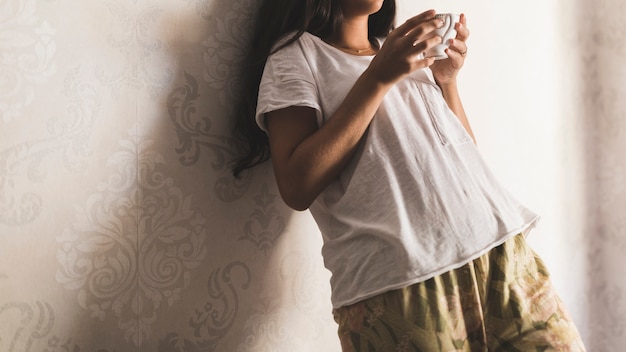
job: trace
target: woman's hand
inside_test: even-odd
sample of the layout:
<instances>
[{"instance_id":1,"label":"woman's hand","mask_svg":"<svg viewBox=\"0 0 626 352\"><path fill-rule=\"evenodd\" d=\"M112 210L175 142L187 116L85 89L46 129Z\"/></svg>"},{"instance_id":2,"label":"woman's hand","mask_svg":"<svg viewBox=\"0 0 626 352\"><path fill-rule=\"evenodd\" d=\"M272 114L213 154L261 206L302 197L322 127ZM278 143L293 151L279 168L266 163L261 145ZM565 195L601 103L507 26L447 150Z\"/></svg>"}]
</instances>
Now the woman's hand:
<instances>
[{"instance_id":1,"label":"woman's hand","mask_svg":"<svg viewBox=\"0 0 626 352\"><path fill-rule=\"evenodd\" d=\"M442 38L439 36L433 36L432 33L436 28L440 28L444 23L442 20L434 18L435 10L429 10L409 19L403 24L394 30L389 34L382 47L372 61L368 69L368 74L374 77L380 82L384 84L394 84L416 70L427 67L433 64L434 58L423 58L420 54L436 45L441 43Z\"/></svg>"},{"instance_id":2,"label":"woman's hand","mask_svg":"<svg viewBox=\"0 0 626 352\"><path fill-rule=\"evenodd\" d=\"M459 23L457 23L455 28L457 32L456 38L450 40L450 45L448 49L446 49L447 59L439 60L430 66L436 81L439 85L451 84L455 82L459 71L463 66L467 52L467 48L466 41L469 36L469 31L466 26L466 18L464 14L461 14Z\"/></svg>"}]
</instances>

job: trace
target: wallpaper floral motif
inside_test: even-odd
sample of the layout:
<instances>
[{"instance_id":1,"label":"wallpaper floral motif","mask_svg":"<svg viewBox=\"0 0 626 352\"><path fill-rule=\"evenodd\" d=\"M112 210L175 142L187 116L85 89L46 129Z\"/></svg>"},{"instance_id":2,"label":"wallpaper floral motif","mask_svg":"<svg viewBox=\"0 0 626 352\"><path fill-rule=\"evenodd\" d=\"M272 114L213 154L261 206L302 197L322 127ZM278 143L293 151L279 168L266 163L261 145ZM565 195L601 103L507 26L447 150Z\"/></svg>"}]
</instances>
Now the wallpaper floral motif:
<instances>
[{"instance_id":1,"label":"wallpaper floral motif","mask_svg":"<svg viewBox=\"0 0 626 352\"><path fill-rule=\"evenodd\" d=\"M136 141L120 140L121 150L112 156L106 164L115 168L115 172L104 182L98 185L98 193L91 194L78 216L78 221L56 240L61 244L56 256L60 266L55 279L67 289L77 291L78 306L89 311L90 316L102 320L109 314L114 314L118 319L118 325L126 338L139 345L149 336L151 326L158 317L161 304L171 306L180 299L181 292L190 284L190 271L199 267L207 255L206 245L207 229L206 219L190 208L191 198L174 185L174 180L157 170L158 166L164 163L164 157L148 149L154 141L135 136Z\"/></svg>"},{"instance_id":2,"label":"wallpaper floral motif","mask_svg":"<svg viewBox=\"0 0 626 352\"><path fill-rule=\"evenodd\" d=\"M40 18L36 12L36 1L21 0L19 1L3 1L0 5L0 23L2 23L0 45L3 54L0 62L0 121L9 122L22 116L24 108L33 103L34 99L34 85L43 84L55 73L56 65L54 58L56 47L54 39L56 30L44 19Z\"/></svg>"},{"instance_id":3,"label":"wallpaper floral motif","mask_svg":"<svg viewBox=\"0 0 626 352\"><path fill-rule=\"evenodd\" d=\"M337 349L329 302L328 276L319 257L320 239L308 214L294 214L282 204L267 165L237 180L230 175L229 163L238 147L228 120L241 77L239 73L257 3L253 1L155 1L143 0L70 3L62 0L6 0L0 2L0 107L2 136L0 146L0 351L182 351L289 350L294 343L284 329L288 321L304 321L307 332L299 338L301 350Z\"/></svg>"},{"instance_id":4,"label":"wallpaper floral motif","mask_svg":"<svg viewBox=\"0 0 626 352\"><path fill-rule=\"evenodd\" d=\"M331 312L329 278L320 255L321 237L308 212L293 212L282 203L269 165L263 165L239 179L232 178L228 165L239 147L229 119L242 78L241 67L258 4L258 0L117 0L95 1L43 0L0 0L0 352L216 351L340 351ZM572 116L584 131L584 211L590 215L579 240L561 244L585 258L588 291L581 295L590 309L584 310L586 324L581 324L590 351L618 351L626 342L626 289L621 254L626 246L626 194L624 161L626 122L623 118L626 72L621 68L626 30L620 15L625 5L615 0L581 1L571 16L591 31L578 30L566 37L579 54L572 59L578 69L572 88ZM421 9L415 2L400 0L415 12Z\"/></svg>"}]
</instances>

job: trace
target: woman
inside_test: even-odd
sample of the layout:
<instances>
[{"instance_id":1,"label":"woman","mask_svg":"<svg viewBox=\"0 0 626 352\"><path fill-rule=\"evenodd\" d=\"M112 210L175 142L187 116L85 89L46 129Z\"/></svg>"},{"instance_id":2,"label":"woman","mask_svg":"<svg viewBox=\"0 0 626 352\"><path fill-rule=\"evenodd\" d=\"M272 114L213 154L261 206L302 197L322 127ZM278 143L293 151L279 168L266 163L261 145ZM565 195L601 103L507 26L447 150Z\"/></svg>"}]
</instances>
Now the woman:
<instances>
[{"instance_id":1,"label":"woman","mask_svg":"<svg viewBox=\"0 0 626 352\"><path fill-rule=\"evenodd\" d=\"M561 351L585 351L580 338L552 287L543 263L525 243L524 234L537 222L537 216L517 202L496 181L480 157L457 88L457 75L466 57L468 32L464 15L456 26L457 37L449 42L448 58L437 62L423 54L443 40L431 32L443 25L432 10L419 14L394 30L395 2L390 0L263 1L251 55L246 98L237 128L250 148L234 168L235 175L269 158L269 150L280 194L287 205L297 210L310 209L324 238L323 256L326 267L331 271L332 301L343 351Z\"/></svg>"}]
</instances>

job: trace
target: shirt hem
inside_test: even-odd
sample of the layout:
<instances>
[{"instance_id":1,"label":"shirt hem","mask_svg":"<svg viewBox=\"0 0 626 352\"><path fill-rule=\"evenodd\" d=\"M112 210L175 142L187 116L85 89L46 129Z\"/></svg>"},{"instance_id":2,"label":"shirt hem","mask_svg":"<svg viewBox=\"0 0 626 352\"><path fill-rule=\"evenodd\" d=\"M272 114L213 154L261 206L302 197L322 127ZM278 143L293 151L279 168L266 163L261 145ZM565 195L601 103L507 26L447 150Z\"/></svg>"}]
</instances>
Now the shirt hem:
<instances>
[{"instance_id":1,"label":"shirt hem","mask_svg":"<svg viewBox=\"0 0 626 352\"><path fill-rule=\"evenodd\" d=\"M493 249L499 246L511 238L520 235L527 237L529 233L536 225L540 218L540 216L535 216L532 220L515 230L509 232L497 241L493 242L486 247L472 255L467 259L460 262L451 264L443 267L437 270L397 284L389 285L377 290L361 295L356 298L342 302L333 303L333 309L337 309L341 307L348 306L373 297L388 291L404 288L430 279L437 276L464 266L469 263L482 256Z\"/></svg>"}]
</instances>

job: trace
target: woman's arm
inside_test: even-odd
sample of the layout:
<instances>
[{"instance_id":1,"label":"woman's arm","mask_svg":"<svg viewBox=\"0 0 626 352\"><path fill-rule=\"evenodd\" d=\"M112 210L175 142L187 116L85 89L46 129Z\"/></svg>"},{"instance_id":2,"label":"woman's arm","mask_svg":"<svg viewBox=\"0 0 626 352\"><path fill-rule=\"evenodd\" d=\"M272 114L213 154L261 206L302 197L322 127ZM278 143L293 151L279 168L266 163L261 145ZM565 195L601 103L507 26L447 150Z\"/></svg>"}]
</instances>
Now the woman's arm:
<instances>
[{"instance_id":1,"label":"woman's arm","mask_svg":"<svg viewBox=\"0 0 626 352\"><path fill-rule=\"evenodd\" d=\"M432 71L436 82L441 89L444 99L449 107L455 114L468 133L476 143L475 138L468 119L463 107L458 91L457 78L458 73L463 66L467 50L466 40L469 38L469 31L466 26L466 17L462 13L459 23L456 24L457 35L455 39L451 39L449 48L446 51L448 59L438 61L431 66Z\"/></svg>"},{"instance_id":2,"label":"woman's arm","mask_svg":"<svg viewBox=\"0 0 626 352\"><path fill-rule=\"evenodd\" d=\"M361 139L383 98L392 85L379 83L367 73L361 76L334 115L318 129L315 110L307 107L291 107L267 113L266 122L272 155L272 162L281 195L286 204L297 210L305 210L326 187L332 180L336 178L353 156Z\"/></svg>"},{"instance_id":3,"label":"woman's arm","mask_svg":"<svg viewBox=\"0 0 626 352\"><path fill-rule=\"evenodd\" d=\"M463 107L458 90L458 87L456 81L450 83L444 84L439 84L440 88L441 88L444 99L449 107L455 114L474 142L476 143L475 137L472 130L468 119Z\"/></svg>"},{"instance_id":4,"label":"woman's arm","mask_svg":"<svg viewBox=\"0 0 626 352\"><path fill-rule=\"evenodd\" d=\"M286 204L297 210L306 210L317 197L340 173L354 155L359 143L388 90L397 82L415 70L430 66L434 59L421 59L419 54L441 42L441 36L423 40L433 30L442 25L441 21L433 19L434 11L430 10L410 19L391 33L369 67L358 79L336 111L320 128L317 127L315 110L304 107L291 107L267 113L265 117L276 180L282 197Z\"/></svg>"}]
</instances>

